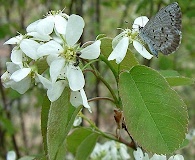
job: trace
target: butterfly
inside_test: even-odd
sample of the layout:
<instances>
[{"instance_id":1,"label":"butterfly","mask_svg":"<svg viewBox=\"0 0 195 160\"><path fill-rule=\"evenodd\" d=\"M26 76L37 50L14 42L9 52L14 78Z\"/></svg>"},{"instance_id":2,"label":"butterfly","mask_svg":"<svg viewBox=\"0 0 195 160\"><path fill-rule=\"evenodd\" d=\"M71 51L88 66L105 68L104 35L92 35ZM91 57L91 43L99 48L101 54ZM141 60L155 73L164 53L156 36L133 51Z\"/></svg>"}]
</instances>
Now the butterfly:
<instances>
[{"instance_id":1,"label":"butterfly","mask_svg":"<svg viewBox=\"0 0 195 160\"><path fill-rule=\"evenodd\" d=\"M182 34L181 33L181 28L182 18L181 20L182 15L181 10L177 2L175 2L159 10L159 12L148 21L144 27L140 27L139 32L139 36L143 42L144 41L147 44L152 54L158 57L158 52L160 52L166 55L170 54L177 50L178 47L181 41Z\"/></svg>"}]
</instances>

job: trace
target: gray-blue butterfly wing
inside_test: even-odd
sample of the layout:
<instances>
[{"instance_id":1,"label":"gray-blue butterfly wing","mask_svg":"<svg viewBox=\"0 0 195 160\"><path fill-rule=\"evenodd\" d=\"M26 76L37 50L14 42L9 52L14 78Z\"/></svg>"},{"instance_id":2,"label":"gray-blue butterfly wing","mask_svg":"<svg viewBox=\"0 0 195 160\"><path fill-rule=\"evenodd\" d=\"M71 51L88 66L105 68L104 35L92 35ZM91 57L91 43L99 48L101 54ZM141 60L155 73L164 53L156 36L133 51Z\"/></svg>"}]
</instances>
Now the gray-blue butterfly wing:
<instances>
[{"instance_id":1,"label":"gray-blue butterfly wing","mask_svg":"<svg viewBox=\"0 0 195 160\"><path fill-rule=\"evenodd\" d=\"M171 53L175 51L178 47L180 43L181 37L181 10L177 2L175 2L161 9L155 16L151 18L147 24L141 29L140 30L139 35L142 40L146 43L151 51L154 55L158 56L158 52L161 52L166 55Z\"/></svg>"}]
</instances>

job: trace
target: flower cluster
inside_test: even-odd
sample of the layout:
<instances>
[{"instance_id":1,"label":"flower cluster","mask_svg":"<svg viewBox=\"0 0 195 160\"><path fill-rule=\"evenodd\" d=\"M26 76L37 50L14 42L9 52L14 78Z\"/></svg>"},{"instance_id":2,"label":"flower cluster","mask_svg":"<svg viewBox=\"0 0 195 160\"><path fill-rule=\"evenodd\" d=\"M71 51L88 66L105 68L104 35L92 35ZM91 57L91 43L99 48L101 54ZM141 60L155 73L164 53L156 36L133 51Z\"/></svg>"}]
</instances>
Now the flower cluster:
<instances>
[{"instance_id":1,"label":"flower cluster","mask_svg":"<svg viewBox=\"0 0 195 160\"><path fill-rule=\"evenodd\" d=\"M19 35L8 40L5 44L12 44L16 45L13 49L11 53L11 62L6 63L7 67L7 71L1 76L3 83L6 88L10 87L15 90L22 94L26 92L30 87L32 82L41 82L47 90L47 95L50 101L53 102L57 100L61 95L65 87L69 87L71 91L70 101L72 105L76 107L82 105L90 110L90 107L87 101L87 98L83 88L85 84L84 76L79 66L79 59L85 59L90 60L98 58L100 54L100 40L97 40L89 45L85 47L80 46L78 42L82 34L84 26L84 22L83 18L79 16L74 14L70 15L70 16L60 11L55 12L51 11L45 18L36 21L29 25L26 30L28 32L24 35ZM44 60L48 63L49 77L46 73L47 69L43 72L41 74L37 66L37 62L41 62L39 61Z\"/></svg>"},{"instance_id":2,"label":"flower cluster","mask_svg":"<svg viewBox=\"0 0 195 160\"><path fill-rule=\"evenodd\" d=\"M93 151L90 156L91 159L94 160L98 159L107 160L115 160L119 159L124 160L130 159L130 155L128 154L126 145L123 144L118 142L112 141L107 141L106 143L102 144L96 143L96 145Z\"/></svg>"},{"instance_id":3,"label":"flower cluster","mask_svg":"<svg viewBox=\"0 0 195 160\"><path fill-rule=\"evenodd\" d=\"M119 159L124 160L131 159L130 155L128 153L128 148L123 144L118 142L112 141L108 141L103 144L96 143L96 145L93 151L90 156L90 157L92 160L99 159L105 160L110 159ZM162 155L154 154L150 159L149 156L147 153L143 153L143 152L138 146L137 151L134 151L133 154L134 158L132 159L139 160L175 160L184 160L183 156L178 154L170 157L170 158L167 159L165 155Z\"/></svg>"},{"instance_id":4,"label":"flower cluster","mask_svg":"<svg viewBox=\"0 0 195 160\"><path fill-rule=\"evenodd\" d=\"M132 28L134 29L124 29L123 32L118 35L114 38L112 42L112 46L113 50L111 54L109 55L108 60L112 60L116 59L116 63L119 64L124 58L126 54L129 44L132 43L134 47L143 57L147 59L150 59L154 56L150 54L143 45L143 43L139 37L139 35L138 37L140 27L144 27L149 20L146 16L142 16L135 19Z\"/></svg>"},{"instance_id":5,"label":"flower cluster","mask_svg":"<svg viewBox=\"0 0 195 160\"><path fill-rule=\"evenodd\" d=\"M150 159L147 153L143 153L143 151L139 148L137 148L137 151L134 151L133 154L136 160L180 160L184 160L183 156L179 154L172 156L168 159L166 157L166 155L162 155L154 154Z\"/></svg>"},{"instance_id":6,"label":"flower cluster","mask_svg":"<svg viewBox=\"0 0 195 160\"><path fill-rule=\"evenodd\" d=\"M61 95L65 87L69 86L71 93L70 103L74 106L82 105L90 110L85 92L83 88L85 84L85 80L82 71L79 66L79 59L85 59L90 60L98 58L100 54L100 47L101 41L97 40L86 47L82 47L78 42L82 34L84 26L84 22L83 18L77 15L68 15L60 11L50 11L47 16L32 23L26 28L27 33L24 35L19 35L8 40L4 44L12 44L16 45L11 52L11 62L6 62L7 70L1 77L3 83L6 88L10 87L22 94L28 90L33 82L41 82L47 90L47 95L50 101L53 102L57 100ZM120 63L125 57L129 43L132 43L136 50L144 57L150 60L153 56L147 51L138 37L139 28L144 26L147 22L148 18L144 16L135 19L133 26L133 30L127 29L113 39L112 45L114 49L108 58L108 60L116 59L116 63ZM46 60L49 67L49 76L45 76L45 72L40 73L36 62L43 59Z\"/></svg>"}]
</instances>

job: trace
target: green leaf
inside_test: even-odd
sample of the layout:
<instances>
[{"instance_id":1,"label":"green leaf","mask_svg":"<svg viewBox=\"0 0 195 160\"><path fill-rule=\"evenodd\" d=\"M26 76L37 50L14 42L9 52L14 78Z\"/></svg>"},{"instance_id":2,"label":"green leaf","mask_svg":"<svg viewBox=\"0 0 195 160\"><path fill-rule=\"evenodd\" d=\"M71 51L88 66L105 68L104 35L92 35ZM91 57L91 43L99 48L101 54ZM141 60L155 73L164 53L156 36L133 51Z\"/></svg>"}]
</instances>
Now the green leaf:
<instances>
[{"instance_id":1,"label":"green leaf","mask_svg":"<svg viewBox=\"0 0 195 160\"><path fill-rule=\"evenodd\" d=\"M169 70L163 70L159 72L166 78L166 79L169 84L169 85L173 86L177 86L188 85L194 84L194 79L186 77L181 76L177 71Z\"/></svg>"},{"instance_id":2,"label":"green leaf","mask_svg":"<svg viewBox=\"0 0 195 160\"><path fill-rule=\"evenodd\" d=\"M182 148L186 147L190 144L190 140L189 139L185 139L181 145L180 148Z\"/></svg>"},{"instance_id":3,"label":"green leaf","mask_svg":"<svg viewBox=\"0 0 195 160\"><path fill-rule=\"evenodd\" d=\"M88 155L89 156L93 149L95 145L98 138L99 134L95 133L90 129L86 128L77 128L79 129L75 129L72 134L67 137L67 147L70 152L75 155L76 159L87 159Z\"/></svg>"},{"instance_id":4,"label":"green leaf","mask_svg":"<svg viewBox=\"0 0 195 160\"><path fill-rule=\"evenodd\" d=\"M169 77L173 77L180 76L180 75L177 71L173 70L161 70L159 71L161 75L162 74L165 78Z\"/></svg>"},{"instance_id":5,"label":"green leaf","mask_svg":"<svg viewBox=\"0 0 195 160\"><path fill-rule=\"evenodd\" d=\"M65 160L65 155L66 157L65 153L67 152L66 148L67 150L66 141L65 139L62 144L62 146L61 144L58 150L57 157L56 155L56 160Z\"/></svg>"},{"instance_id":6,"label":"green leaf","mask_svg":"<svg viewBox=\"0 0 195 160\"><path fill-rule=\"evenodd\" d=\"M70 134L67 138L67 147L70 152L75 155L78 147L81 143L83 140L84 139L92 133L91 130L83 128L77 128L79 129L75 129L72 134Z\"/></svg>"},{"instance_id":7,"label":"green leaf","mask_svg":"<svg viewBox=\"0 0 195 160\"><path fill-rule=\"evenodd\" d=\"M134 66L129 72L125 72L120 75L119 84L119 92L123 105L124 115L126 122L127 127L134 140L142 147L147 151L159 154L164 154L171 153L180 147L185 137L185 133L187 132L188 119L187 110L186 106L182 100L175 91L171 89L164 77L154 70L145 66Z\"/></svg>"},{"instance_id":8,"label":"green leaf","mask_svg":"<svg viewBox=\"0 0 195 160\"><path fill-rule=\"evenodd\" d=\"M65 89L65 90L59 99L52 103L49 112L47 128L47 138L48 152L48 156L50 160L52 160L56 159L58 150L65 138L64 134L66 130L66 126L68 122L68 110L70 105L69 104L69 92L71 92L67 89Z\"/></svg>"},{"instance_id":9,"label":"green leaf","mask_svg":"<svg viewBox=\"0 0 195 160\"><path fill-rule=\"evenodd\" d=\"M86 160L90 155L94 148L99 135L97 133L93 133L88 136L86 137L85 138L79 146L76 154L76 158L74 159L78 160L82 160L80 159Z\"/></svg>"},{"instance_id":10,"label":"green leaf","mask_svg":"<svg viewBox=\"0 0 195 160\"><path fill-rule=\"evenodd\" d=\"M42 107L41 114L41 129L43 140L44 146L44 150L46 155L48 154L47 147L47 127L48 117L50 105L51 102L49 100L46 95L44 95Z\"/></svg>"},{"instance_id":11,"label":"green leaf","mask_svg":"<svg viewBox=\"0 0 195 160\"><path fill-rule=\"evenodd\" d=\"M81 109L81 107L76 108L71 105L70 102L70 90L67 88L66 87L60 98L51 104L48 116L47 129L47 140L48 156L50 160L59 159L66 156L65 155L66 149L65 144L66 138L69 132L72 127L74 120L78 113Z\"/></svg>"},{"instance_id":12,"label":"green leaf","mask_svg":"<svg viewBox=\"0 0 195 160\"><path fill-rule=\"evenodd\" d=\"M166 79L169 84L169 85L174 86L178 86L189 85L194 84L194 79L189 78L185 77L167 77Z\"/></svg>"}]
</instances>

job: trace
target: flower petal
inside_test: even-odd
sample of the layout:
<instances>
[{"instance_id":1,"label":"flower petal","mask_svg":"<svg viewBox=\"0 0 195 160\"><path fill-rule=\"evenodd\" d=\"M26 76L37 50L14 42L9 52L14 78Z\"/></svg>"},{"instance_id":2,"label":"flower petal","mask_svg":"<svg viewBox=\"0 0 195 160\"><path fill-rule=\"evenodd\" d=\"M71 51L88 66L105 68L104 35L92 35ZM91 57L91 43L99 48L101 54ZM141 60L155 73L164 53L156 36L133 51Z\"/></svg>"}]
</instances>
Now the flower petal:
<instances>
[{"instance_id":1,"label":"flower petal","mask_svg":"<svg viewBox=\"0 0 195 160\"><path fill-rule=\"evenodd\" d=\"M36 74L38 78L38 79L42 84L44 87L44 88L48 89L52 87L52 83L47 79L41 75L37 74Z\"/></svg>"},{"instance_id":2,"label":"flower petal","mask_svg":"<svg viewBox=\"0 0 195 160\"><path fill-rule=\"evenodd\" d=\"M87 100L87 98L84 90L82 89L79 91L72 91L70 96L70 100L71 104L75 107L77 107L81 105L82 105L90 111L88 112L92 112Z\"/></svg>"},{"instance_id":3,"label":"flower petal","mask_svg":"<svg viewBox=\"0 0 195 160\"><path fill-rule=\"evenodd\" d=\"M77 91L83 88L85 83L84 77L82 72L80 68L78 67L76 67L72 65L68 65L67 68L67 77L69 84L71 90L73 91Z\"/></svg>"},{"instance_id":4,"label":"flower petal","mask_svg":"<svg viewBox=\"0 0 195 160\"><path fill-rule=\"evenodd\" d=\"M10 74L11 72L11 74L20 69L20 66L12 62L6 62L7 70Z\"/></svg>"},{"instance_id":5,"label":"flower petal","mask_svg":"<svg viewBox=\"0 0 195 160\"><path fill-rule=\"evenodd\" d=\"M16 71L11 75L10 79L12 79L16 82L18 82L25 78L27 75L28 77L28 75L31 71L31 69L29 68L23 68L21 69L20 69Z\"/></svg>"},{"instance_id":6,"label":"flower petal","mask_svg":"<svg viewBox=\"0 0 195 160\"><path fill-rule=\"evenodd\" d=\"M149 20L146 16L141 16L135 19L133 24L132 27L134 31L139 31L140 27L144 27Z\"/></svg>"},{"instance_id":7,"label":"flower petal","mask_svg":"<svg viewBox=\"0 0 195 160\"><path fill-rule=\"evenodd\" d=\"M61 45L55 41L51 40L53 41L50 41L40 46L37 51L40 56L43 56L53 54L58 54L64 51L63 50L63 49Z\"/></svg>"},{"instance_id":8,"label":"flower petal","mask_svg":"<svg viewBox=\"0 0 195 160\"><path fill-rule=\"evenodd\" d=\"M74 14L72 15L68 18L68 21L66 31L66 35L65 33L66 40L68 45L72 46L78 41L82 34L84 26L84 22L83 18L77 15Z\"/></svg>"},{"instance_id":9,"label":"flower petal","mask_svg":"<svg viewBox=\"0 0 195 160\"><path fill-rule=\"evenodd\" d=\"M20 66L12 62L6 62L7 70L10 74L11 72L11 74L20 69Z\"/></svg>"},{"instance_id":10,"label":"flower petal","mask_svg":"<svg viewBox=\"0 0 195 160\"><path fill-rule=\"evenodd\" d=\"M80 92L82 99L83 106L89 110L89 112L92 112L90 107L88 103L87 97L83 88L82 90L81 88Z\"/></svg>"},{"instance_id":11,"label":"flower petal","mask_svg":"<svg viewBox=\"0 0 195 160\"><path fill-rule=\"evenodd\" d=\"M48 97L51 102L53 102L57 100L61 95L67 83L65 82L67 81L61 80L60 81L56 81L58 82L52 84L52 87L48 89L47 94Z\"/></svg>"},{"instance_id":12,"label":"flower petal","mask_svg":"<svg viewBox=\"0 0 195 160\"><path fill-rule=\"evenodd\" d=\"M35 60L39 58L38 53L37 55L37 50L40 45L39 43L33 40L29 39L23 39L20 44L20 47L23 52L29 57L30 57L30 58Z\"/></svg>"},{"instance_id":13,"label":"flower petal","mask_svg":"<svg viewBox=\"0 0 195 160\"><path fill-rule=\"evenodd\" d=\"M75 126L75 127L80 125L82 122L82 118L80 117L76 117L74 121L73 126Z\"/></svg>"},{"instance_id":14,"label":"flower petal","mask_svg":"<svg viewBox=\"0 0 195 160\"><path fill-rule=\"evenodd\" d=\"M114 49L111 53L108 58L108 60L112 60L116 59L116 63L119 64L124 58L126 54L129 43L129 41L128 37L123 37L125 38L122 38Z\"/></svg>"},{"instance_id":15,"label":"flower petal","mask_svg":"<svg viewBox=\"0 0 195 160\"><path fill-rule=\"evenodd\" d=\"M49 66L50 66L53 61L58 59L60 57L56 54L51 54L47 56L46 60Z\"/></svg>"},{"instance_id":16,"label":"flower petal","mask_svg":"<svg viewBox=\"0 0 195 160\"><path fill-rule=\"evenodd\" d=\"M67 20L61 16L60 15L56 15L54 19L55 19L55 25L56 31L60 34L64 34L64 36L66 32Z\"/></svg>"},{"instance_id":17,"label":"flower petal","mask_svg":"<svg viewBox=\"0 0 195 160\"><path fill-rule=\"evenodd\" d=\"M6 160L16 160L16 153L13 151L9 151L6 156Z\"/></svg>"},{"instance_id":18,"label":"flower petal","mask_svg":"<svg viewBox=\"0 0 195 160\"><path fill-rule=\"evenodd\" d=\"M164 155L159 155L155 154L149 159L152 160L166 160L166 156Z\"/></svg>"},{"instance_id":19,"label":"flower petal","mask_svg":"<svg viewBox=\"0 0 195 160\"><path fill-rule=\"evenodd\" d=\"M26 31L29 32L35 32L36 30L37 24L43 19L40 19L36 21L27 26Z\"/></svg>"},{"instance_id":20,"label":"flower petal","mask_svg":"<svg viewBox=\"0 0 195 160\"><path fill-rule=\"evenodd\" d=\"M82 101L83 103L81 95L79 91L71 91L70 99L70 103L75 107L77 107L83 104Z\"/></svg>"},{"instance_id":21,"label":"flower petal","mask_svg":"<svg viewBox=\"0 0 195 160\"><path fill-rule=\"evenodd\" d=\"M26 34L29 36L32 36L34 38L30 38L33 40L44 41L50 41L48 40L52 39L52 37L46 34L44 35L37 32L31 32Z\"/></svg>"},{"instance_id":22,"label":"flower petal","mask_svg":"<svg viewBox=\"0 0 195 160\"><path fill-rule=\"evenodd\" d=\"M124 32L121 32L120 34L115 37L112 41L112 48L114 49L119 42L123 37L124 36Z\"/></svg>"},{"instance_id":23,"label":"flower petal","mask_svg":"<svg viewBox=\"0 0 195 160\"><path fill-rule=\"evenodd\" d=\"M19 44L22 39L23 39L23 35L19 35L17 36L12 38L6 41L4 44Z\"/></svg>"},{"instance_id":24,"label":"flower petal","mask_svg":"<svg viewBox=\"0 0 195 160\"><path fill-rule=\"evenodd\" d=\"M177 155L172 156L167 160L184 160L184 157L182 155L177 154Z\"/></svg>"},{"instance_id":25,"label":"flower petal","mask_svg":"<svg viewBox=\"0 0 195 160\"><path fill-rule=\"evenodd\" d=\"M13 80L10 80L10 76L11 76L9 72L7 70L5 73L4 72L2 76L1 74L1 82L2 82L4 87L7 88L11 87L11 82L12 84Z\"/></svg>"},{"instance_id":26,"label":"flower petal","mask_svg":"<svg viewBox=\"0 0 195 160\"><path fill-rule=\"evenodd\" d=\"M82 53L79 57L86 59L95 59L99 57L100 53L100 46L101 42L102 41L98 40L92 44L81 50L81 54Z\"/></svg>"},{"instance_id":27,"label":"flower petal","mask_svg":"<svg viewBox=\"0 0 195 160\"><path fill-rule=\"evenodd\" d=\"M22 55L23 57L23 52L21 50L13 49L11 55L11 61L16 64L21 65L22 65L22 57L23 59Z\"/></svg>"},{"instance_id":28,"label":"flower petal","mask_svg":"<svg viewBox=\"0 0 195 160\"><path fill-rule=\"evenodd\" d=\"M58 34L56 30L55 32L56 28L55 30L54 28L55 34L53 34L51 35L53 40L58 43L61 44L65 43L63 41L64 38L65 40L65 36L63 35L59 35L59 32ZM62 37L63 37L63 38L62 39Z\"/></svg>"},{"instance_id":29,"label":"flower petal","mask_svg":"<svg viewBox=\"0 0 195 160\"><path fill-rule=\"evenodd\" d=\"M130 155L128 154L126 145L125 145L121 143L122 144L118 144L120 145L119 152L122 159L130 159Z\"/></svg>"},{"instance_id":30,"label":"flower petal","mask_svg":"<svg viewBox=\"0 0 195 160\"><path fill-rule=\"evenodd\" d=\"M63 58L59 58L55 60L51 63L50 68L50 75L52 83L56 82L57 79L63 67L65 67L65 60Z\"/></svg>"},{"instance_id":31,"label":"flower petal","mask_svg":"<svg viewBox=\"0 0 195 160\"><path fill-rule=\"evenodd\" d=\"M144 155L143 154L142 150L139 148L137 148L137 150L133 152L133 154L136 160L142 160Z\"/></svg>"},{"instance_id":32,"label":"flower petal","mask_svg":"<svg viewBox=\"0 0 195 160\"><path fill-rule=\"evenodd\" d=\"M54 24L54 16L47 16L47 17L43 19L37 24L36 31L39 32L39 33L44 35L44 34L48 35L52 33L53 32Z\"/></svg>"},{"instance_id":33,"label":"flower petal","mask_svg":"<svg viewBox=\"0 0 195 160\"><path fill-rule=\"evenodd\" d=\"M134 40L133 43L134 48L145 58L148 59L150 59L154 56L152 55L148 52L144 46L137 41Z\"/></svg>"},{"instance_id":34,"label":"flower petal","mask_svg":"<svg viewBox=\"0 0 195 160\"><path fill-rule=\"evenodd\" d=\"M11 87L11 88L15 90L21 94L23 94L30 88L31 82L31 78L32 77L28 76L26 77L20 81L18 82L12 82Z\"/></svg>"}]
</instances>

